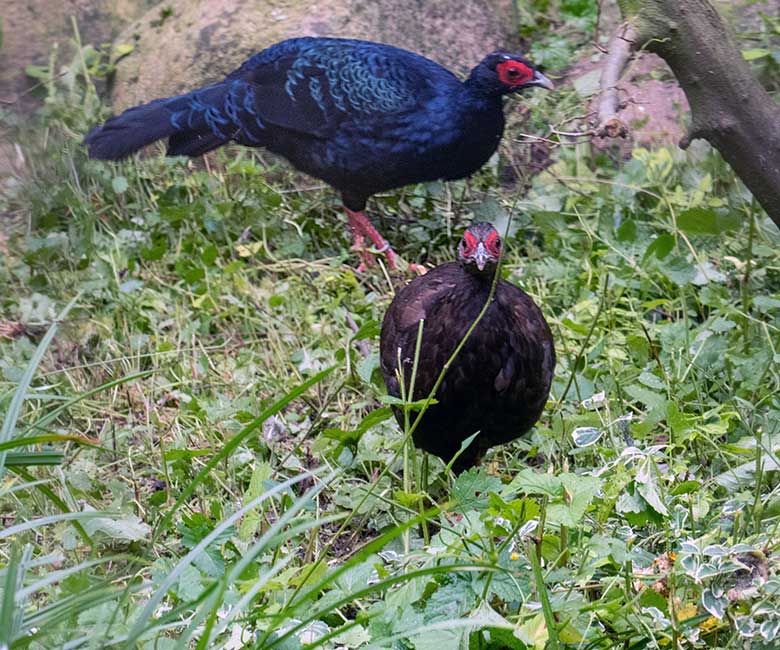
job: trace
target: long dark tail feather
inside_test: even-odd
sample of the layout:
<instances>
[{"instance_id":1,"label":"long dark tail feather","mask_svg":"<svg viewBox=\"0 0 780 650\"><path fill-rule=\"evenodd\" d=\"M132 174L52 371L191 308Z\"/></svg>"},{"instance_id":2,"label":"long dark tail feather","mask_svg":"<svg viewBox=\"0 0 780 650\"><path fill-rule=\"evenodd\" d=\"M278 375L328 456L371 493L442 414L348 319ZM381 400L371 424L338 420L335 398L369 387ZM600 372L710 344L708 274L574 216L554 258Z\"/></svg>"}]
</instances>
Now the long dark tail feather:
<instances>
[{"instance_id":1,"label":"long dark tail feather","mask_svg":"<svg viewBox=\"0 0 780 650\"><path fill-rule=\"evenodd\" d=\"M129 109L117 116L111 118L102 125L92 128L84 139L84 144L88 146L89 157L104 160L120 160L149 144L173 134L176 130L170 119L171 115L164 105L168 101L163 99Z\"/></svg>"},{"instance_id":2,"label":"long dark tail feather","mask_svg":"<svg viewBox=\"0 0 780 650\"><path fill-rule=\"evenodd\" d=\"M208 122L207 113L211 107L219 107L224 100L226 89L222 84L216 84L184 95L162 99L131 108L90 130L84 140L91 158L106 160L119 160L160 139L169 138L168 155L196 156L211 150L225 143L230 138L217 136Z\"/></svg>"},{"instance_id":3,"label":"long dark tail feather","mask_svg":"<svg viewBox=\"0 0 780 650\"><path fill-rule=\"evenodd\" d=\"M189 131L174 133L169 138L167 151L167 155L172 156L187 156L194 157L202 155L225 144L225 140L210 133L206 134Z\"/></svg>"}]
</instances>

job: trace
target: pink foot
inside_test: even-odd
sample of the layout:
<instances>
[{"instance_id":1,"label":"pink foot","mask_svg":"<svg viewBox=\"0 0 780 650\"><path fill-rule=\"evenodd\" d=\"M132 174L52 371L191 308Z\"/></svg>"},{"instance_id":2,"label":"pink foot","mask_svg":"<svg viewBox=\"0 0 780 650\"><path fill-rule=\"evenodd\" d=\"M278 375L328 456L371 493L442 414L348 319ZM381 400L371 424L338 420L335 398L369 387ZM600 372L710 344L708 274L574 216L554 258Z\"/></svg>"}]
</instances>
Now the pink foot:
<instances>
[{"instance_id":1,"label":"pink foot","mask_svg":"<svg viewBox=\"0 0 780 650\"><path fill-rule=\"evenodd\" d=\"M361 260L361 261L356 270L358 273L362 273L366 271L368 267L374 264L373 256L371 254L365 247L365 243L364 236L353 230L353 244L350 248L351 251L357 252Z\"/></svg>"},{"instance_id":2,"label":"pink foot","mask_svg":"<svg viewBox=\"0 0 780 650\"><path fill-rule=\"evenodd\" d=\"M396 270L395 253L387 242L370 222L362 211L353 211L345 207L347 213L349 225L353 233L354 241L352 249L360 251L361 263L357 269L360 273L375 264L373 257L374 253L384 254L390 270ZM373 252L364 248L364 237L368 237L377 249Z\"/></svg>"}]
</instances>

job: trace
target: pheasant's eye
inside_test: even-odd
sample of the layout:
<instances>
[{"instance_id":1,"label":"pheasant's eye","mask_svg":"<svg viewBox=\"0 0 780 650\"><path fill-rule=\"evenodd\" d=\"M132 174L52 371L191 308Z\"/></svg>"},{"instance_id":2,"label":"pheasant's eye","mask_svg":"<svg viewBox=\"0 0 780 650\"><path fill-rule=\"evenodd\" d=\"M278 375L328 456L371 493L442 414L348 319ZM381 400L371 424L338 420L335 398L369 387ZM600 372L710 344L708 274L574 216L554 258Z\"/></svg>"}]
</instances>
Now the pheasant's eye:
<instances>
[{"instance_id":1,"label":"pheasant's eye","mask_svg":"<svg viewBox=\"0 0 780 650\"><path fill-rule=\"evenodd\" d=\"M517 86L523 84L532 80L534 75L533 70L526 65L519 61L510 60L500 63L496 68L500 81L511 86Z\"/></svg>"}]
</instances>

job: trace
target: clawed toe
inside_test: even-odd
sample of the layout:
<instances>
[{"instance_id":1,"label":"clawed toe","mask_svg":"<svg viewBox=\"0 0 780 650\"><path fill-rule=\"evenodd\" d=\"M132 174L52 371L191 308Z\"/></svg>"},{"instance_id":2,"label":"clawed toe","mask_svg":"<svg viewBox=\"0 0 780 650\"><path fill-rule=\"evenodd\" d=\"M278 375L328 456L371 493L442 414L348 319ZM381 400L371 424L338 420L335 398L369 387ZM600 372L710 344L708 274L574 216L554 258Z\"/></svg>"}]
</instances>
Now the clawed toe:
<instances>
[{"instance_id":1,"label":"clawed toe","mask_svg":"<svg viewBox=\"0 0 780 650\"><path fill-rule=\"evenodd\" d=\"M362 211L354 211L346 208L349 223L354 239L352 249L360 252L361 262L357 269L360 273L375 264L374 255L383 254L387 261L388 268L395 271L397 267L395 260L396 256L388 241L383 238L370 222ZM365 237L369 238L374 245L374 249L365 249Z\"/></svg>"}]
</instances>

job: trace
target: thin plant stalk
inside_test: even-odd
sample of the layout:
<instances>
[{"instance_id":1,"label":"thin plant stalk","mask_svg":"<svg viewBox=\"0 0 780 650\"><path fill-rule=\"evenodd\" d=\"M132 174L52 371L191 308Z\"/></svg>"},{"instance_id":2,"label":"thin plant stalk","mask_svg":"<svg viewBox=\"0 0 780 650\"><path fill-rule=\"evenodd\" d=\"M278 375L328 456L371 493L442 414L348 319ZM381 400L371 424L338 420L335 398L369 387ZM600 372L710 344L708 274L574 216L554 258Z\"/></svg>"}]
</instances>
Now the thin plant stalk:
<instances>
[{"instance_id":1,"label":"thin plant stalk","mask_svg":"<svg viewBox=\"0 0 780 650\"><path fill-rule=\"evenodd\" d=\"M541 567L541 563L537 554L537 550L533 542L529 540L526 544L526 555L531 565L537 592L540 600L545 621L549 636L548 645L549 650L560 650L561 646L559 641L557 625L549 598Z\"/></svg>"}]
</instances>

